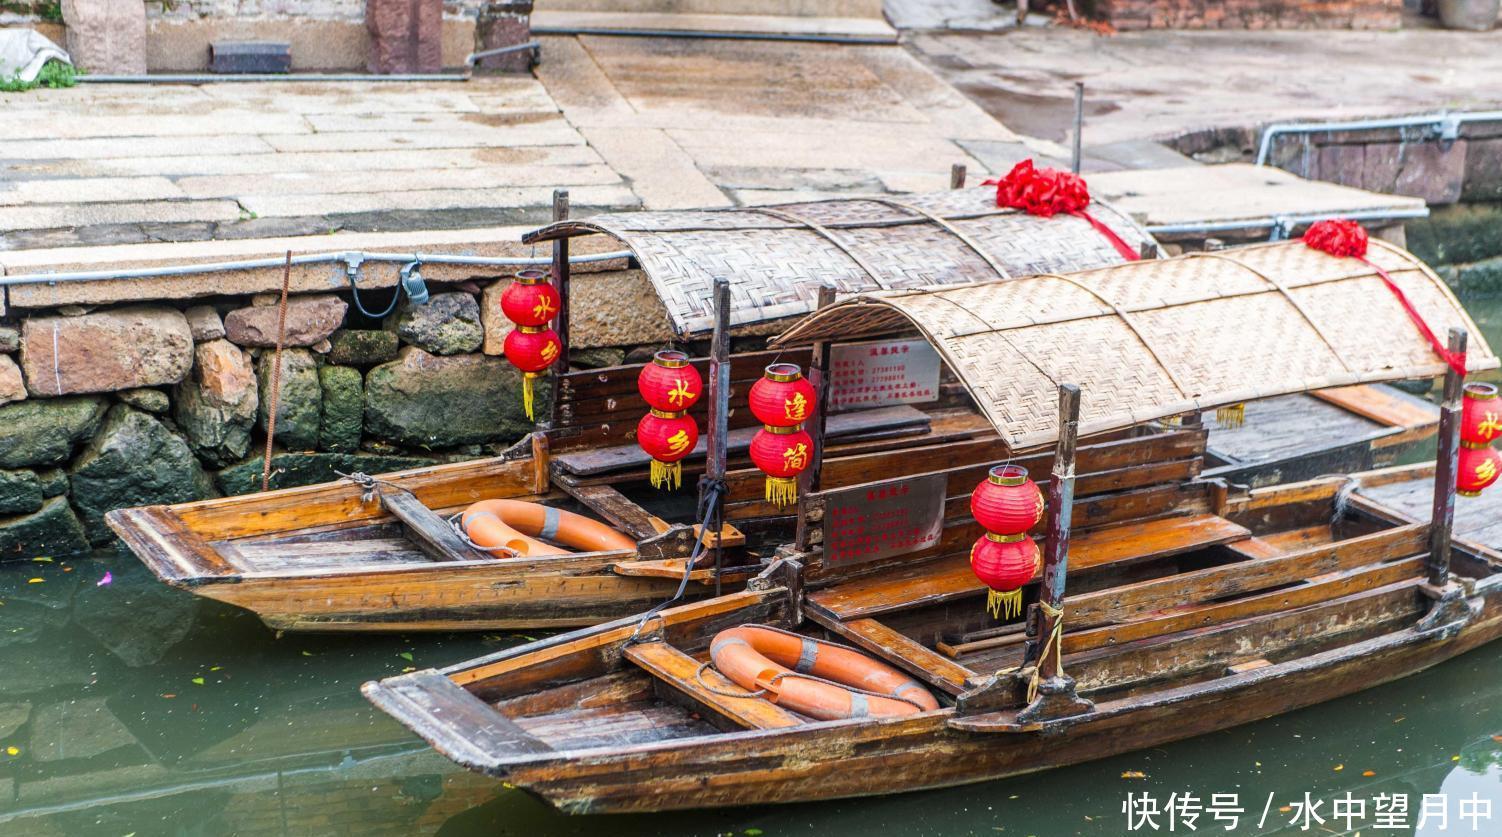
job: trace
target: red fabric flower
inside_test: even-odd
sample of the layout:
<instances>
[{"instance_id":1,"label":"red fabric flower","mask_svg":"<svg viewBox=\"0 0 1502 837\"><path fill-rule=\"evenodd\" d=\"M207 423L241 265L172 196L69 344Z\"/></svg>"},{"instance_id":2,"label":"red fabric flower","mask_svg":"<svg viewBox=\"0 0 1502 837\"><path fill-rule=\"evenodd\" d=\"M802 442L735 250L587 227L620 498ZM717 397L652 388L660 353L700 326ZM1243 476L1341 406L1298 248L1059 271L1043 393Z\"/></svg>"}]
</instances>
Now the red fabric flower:
<instances>
[{"instance_id":1,"label":"red fabric flower","mask_svg":"<svg viewBox=\"0 0 1502 837\"><path fill-rule=\"evenodd\" d=\"M1313 248L1339 257L1364 257L1368 248L1368 233L1358 222L1342 219L1320 220L1312 224L1303 236L1304 243Z\"/></svg>"},{"instance_id":2,"label":"red fabric flower","mask_svg":"<svg viewBox=\"0 0 1502 837\"><path fill-rule=\"evenodd\" d=\"M985 181L984 185L997 185L996 204L1001 207L1022 209L1030 214L1046 217L1061 213L1078 213L1091 203L1085 180L1071 173L1051 168L1038 169L1029 158L1019 163L1002 179Z\"/></svg>"}]
</instances>

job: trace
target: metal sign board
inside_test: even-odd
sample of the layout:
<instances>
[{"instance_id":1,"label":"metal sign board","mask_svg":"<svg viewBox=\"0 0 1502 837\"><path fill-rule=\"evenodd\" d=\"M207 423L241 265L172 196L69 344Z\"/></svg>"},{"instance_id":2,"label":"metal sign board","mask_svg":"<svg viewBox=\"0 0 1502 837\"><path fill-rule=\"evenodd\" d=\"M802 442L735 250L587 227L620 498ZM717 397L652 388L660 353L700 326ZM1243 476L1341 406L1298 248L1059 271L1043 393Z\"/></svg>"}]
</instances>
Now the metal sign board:
<instances>
[{"instance_id":1,"label":"metal sign board","mask_svg":"<svg viewBox=\"0 0 1502 837\"><path fill-rule=\"evenodd\" d=\"M932 474L831 492L826 496L823 562L834 567L850 565L917 552L937 544L942 534L946 481L945 474Z\"/></svg>"},{"instance_id":2,"label":"metal sign board","mask_svg":"<svg viewBox=\"0 0 1502 837\"><path fill-rule=\"evenodd\" d=\"M939 398L940 358L936 349L926 339L879 341L836 345L831 348L829 402L831 411L858 409L935 401Z\"/></svg>"}]
</instances>

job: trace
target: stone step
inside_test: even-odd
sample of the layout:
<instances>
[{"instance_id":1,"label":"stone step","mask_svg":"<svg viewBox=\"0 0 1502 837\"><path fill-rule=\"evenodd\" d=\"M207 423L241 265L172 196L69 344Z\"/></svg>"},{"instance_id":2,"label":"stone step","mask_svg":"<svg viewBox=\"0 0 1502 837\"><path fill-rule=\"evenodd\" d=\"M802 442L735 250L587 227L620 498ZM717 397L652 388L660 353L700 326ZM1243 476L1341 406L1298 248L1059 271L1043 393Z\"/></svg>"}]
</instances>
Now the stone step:
<instances>
[{"instance_id":1,"label":"stone step","mask_svg":"<svg viewBox=\"0 0 1502 837\"><path fill-rule=\"evenodd\" d=\"M698 32L851 37L896 42L898 33L881 16L821 16L643 12L599 10L537 10L531 17L533 33L542 34L603 30Z\"/></svg>"},{"instance_id":2,"label":"stone step","mask_svg":"<svg viewBox=\"0 0 1502 837\"><path fill-rule=\"evenodd\" d=\"M586 12L641 13L683 16L710 15L745 17L755 16L883 18L883 0L543 0L535 5L533 15L559 12Z\"/></svg>"}]
</instances>

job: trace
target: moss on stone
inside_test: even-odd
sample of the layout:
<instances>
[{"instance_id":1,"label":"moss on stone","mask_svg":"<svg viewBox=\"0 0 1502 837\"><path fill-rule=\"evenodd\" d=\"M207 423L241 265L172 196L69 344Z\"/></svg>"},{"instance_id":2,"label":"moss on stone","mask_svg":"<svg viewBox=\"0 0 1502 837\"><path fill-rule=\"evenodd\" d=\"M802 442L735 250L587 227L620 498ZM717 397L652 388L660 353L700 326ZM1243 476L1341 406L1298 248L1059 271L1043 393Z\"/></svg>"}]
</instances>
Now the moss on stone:
<instances>
[{"instance_id":1,"label":"moss on stone","mask_svg":"<svg viewBox=\"0 0 1502 837\"><path fill-rule=\"evenodd\" d=\"M319 449L333 452L352 452L358 449L362 432L364 407L363 378L358 369L342 366L323 366L318 371L322 392L322 415L319 436Z\"/></svg>"}]
</instances>

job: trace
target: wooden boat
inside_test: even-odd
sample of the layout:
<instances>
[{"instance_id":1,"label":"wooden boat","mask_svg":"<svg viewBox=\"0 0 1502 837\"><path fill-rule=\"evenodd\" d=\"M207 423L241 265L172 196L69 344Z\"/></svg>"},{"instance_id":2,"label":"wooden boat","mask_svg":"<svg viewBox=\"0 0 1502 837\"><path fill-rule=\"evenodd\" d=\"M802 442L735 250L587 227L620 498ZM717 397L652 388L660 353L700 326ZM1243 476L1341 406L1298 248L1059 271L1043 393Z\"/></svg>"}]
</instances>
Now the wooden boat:
<instances>
[{"instance_id":1,"label":"wooden boat","mask_svg":"<svg viewBox=\"0 0 1502 837\"><path fill-rule=\"evenodd\" d=\"M609 234L631 249L652 289L640 305L657 306L671 333L686 345L710 333L718 352L695 363L708 380L723 381L723 399L705 398L698 412L701 427L710 427L709 404L721 402L724 425L705 439L706 452L688 462L689 482L705 473L728 487L720 523L731 526L717 549L686 567L695 545L693 500L666 498L646 488L648 459L633 443L634 428L645 407L634 391L640 364L573 372L560 360L550 422L504 457L386 475L378 491L348 482L173 506L119 511L106 516L109 524L164 582L254 611L274 629L336 631L443 630L582 626L639 612L679 593L691 599L741 583L798 530L794 516L767 503L745 450L756 423L743 404L744 392L774 358L810 364L809 350L729 352L731 339L751 339L844 293L1005 280L1030 273L1063 272L1118 263L1121 254L1085 221L1070 217L1044 219L996 208L986 189L971 189L905 197L831 200L744 210L634 213L555 223L526 236L526 241L554 244L555 280L563 291L560 334L572 316L597 316L569 306L568 240L574 235ZM867 481L892 450L949 462L993 460L1005 447L926 342L906 340L884 345L912 352L898 365L907 389L877 386L863 376L833 375L823 482L828 488ZM477 500L501 498L549 504L606 521L638 542L637 550L498 561L467 546L443 520ZM1153 253L1153 239L1128 217L1102 204L1091 209L1132 247ZM1204 462L1184 456L1177 466L1186 478ZM1403 439L1427 432L1416 419ZM1352 401L1370 385L1351 383ZM845 344L834 351L862 351L861 345ZM1253 426L1287 424L1288 416Z\"/></svg>"},{"instance_id":2,"label":"wooden boat","mask_svg":"<svg viewBox=\"0 0 1502 837\"><path fill-rule=\"evenodd\" d=\"M799 501L805 532L740 592L551 638L441 670L424 670L364 685L366 696L462 766L503 779L570 813L621 812L806 801L932 788L1010 776L1162 744L1324 701L1416 672L1502 636L1502 563L1451 538L1461 374L1447 373L1433 524L1405 520L1366 498L1343 476L1252 490L1194 477L1204 453L1204 429L1190 424L1162 433L1157 422L1224 404L1357 382L1438 375L1448 369L1367 265L1326 256L1295 242L1247 248L1233 258L1189 258L951 289L864 294L815 313L781 336L779 346L812 342L816 358L834 341L914 334L934 345L1007 449L999 455L940 459L900 450L878 454L862 485L818 486ZM707 654L713 638L728 628L758 624L848 644L926 684L941 708L897 717L813 721L719 676ZM999 458L1026 464L1038 478L1050 462L1043 572L1025 587L1029 616L1021 623L992 619L966 556L981 530L968 514L968 493ZM1428 322L1460 348L1473 323L1432 272L1395 247L1371 251ZM870 522L900 506L920 538L892 538ZM1492 349L1477 339L1467 355L1471 372L1499 365Z\"/></svg>"},{"instance_id":3,"label":"wooden boat","mask_svg":"<svg viewBox=\"0 0 1502 837\"><path fill-rule=\"evenodd\" d=\"M691 598L744 582L796 529L793 515L764 502L760 475L744 455L755 425L747 410L728 407L731 392L743 393L774 358L808 364L808 351L729 353L731 335L813 309L821 295L809 269L846 293L928 283L961 283L1038 270L1070 270L1112 263L1121 257L1082 221L1055 223L988 206L977 191L911 196L907 204L884 200L832 200L738 212L635 213L601 220L631 247L656 290L652 300L683 342L713 334L714 356L694 361L707 380L724 381L723 422L686 466L688 483L711 467L728 488L722 516L729 527L714 556L684 567L695 546L693 491L665 497L647 487L648 458L633 444L634 425L646 408L635 391L641 364L586 371L557 367L551 421L502 457L382 475L380 484L344 482L178 505L116 511L106 516L110 526L164 582L254 611L278 630L358 631L469 630L590 625L647 609L675 595L688 572L684 595ZM988 423L940 383L936 357L923 395L858 404L827 419L829 484L863 481L879 452L901 448L919 455L988 456L1000 448ZM471 548L445 521L478 499L516 499L557 506L606 521L639 542L636 550L499 561ZM534 234L555 244L555 274L565 300L558 331L568 333L568 240L582 225L562 221ZM791 220L806 216L871 240L860 249L829 240ZM1103 206L1098 212L1136 247L1152 241L1131 219ZM722 300L704 264L757 280L725 284ZM702 428L713 426L707 397L696 412Z\"/></svg>"}]
</instances>

